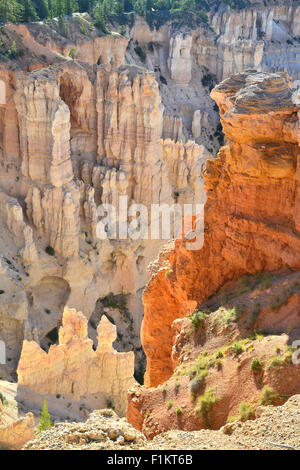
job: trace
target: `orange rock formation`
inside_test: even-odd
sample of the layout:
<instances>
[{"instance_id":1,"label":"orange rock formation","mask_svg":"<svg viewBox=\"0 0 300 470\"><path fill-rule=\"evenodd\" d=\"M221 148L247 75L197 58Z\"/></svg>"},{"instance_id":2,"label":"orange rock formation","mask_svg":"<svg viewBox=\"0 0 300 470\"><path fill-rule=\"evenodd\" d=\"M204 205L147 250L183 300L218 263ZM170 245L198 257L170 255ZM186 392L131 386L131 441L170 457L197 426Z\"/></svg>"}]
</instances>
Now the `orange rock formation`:
<instances>
[{"instance_id":1,"label":"orange rock formation","mask_svg":"<svg viewBox=\"0 0 300 470\"><path fill-rule=\"evenodd\" d=\"M170 377L176 364L172 357L172 346L176 335L171 325L175 319L184 317L195 309L196 305L216 292L228 280L239 277L244 273L255 273L283 268L300 269L300 222L299 147L300 133L298 108L292 94L289 77L284 73L258 73L250 71L227 78L211 92L219 107L223 128L227 138L226 144L219 153L217 160L207 162L204 176L207 195L205 210L205 237L203 249L199 251L185 250L185 241L176 241L174 249L162 253L158 262L154 265L152 278L144 294L145 316L142 328L142 341L147 357L146 386L157 386Z\"/></svg>"}]
</instances>

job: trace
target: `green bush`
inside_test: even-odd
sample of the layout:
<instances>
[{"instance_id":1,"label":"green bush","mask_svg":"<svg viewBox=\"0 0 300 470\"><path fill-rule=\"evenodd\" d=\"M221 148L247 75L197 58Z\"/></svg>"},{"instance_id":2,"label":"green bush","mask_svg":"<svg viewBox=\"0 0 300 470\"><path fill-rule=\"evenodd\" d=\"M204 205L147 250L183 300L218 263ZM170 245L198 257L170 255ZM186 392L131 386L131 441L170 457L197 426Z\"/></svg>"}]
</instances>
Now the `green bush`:
<instances>
[{"instance_id":1,"label":"green bush","mask_svg":"<svg viewBox=\"0 0 300 470\"><path fill-rule=\"evenodd\" d=\"M76 58L77 52L75 48L71 48L69 52L69 57L73 59L74 60Z\"/></svg>"},{"instance_id":2,"label":"green bush","mask_svg":"<svg viewBox=\"0 0 300 470\"><path fill-rule=\"evenodd\" d=\"M168 400L166 403L167 409L170 410L171 409L173 405L173 401L172 400Z\"/></svg>"},{"instance_id":3,"label":"green bush","mask_svg":"<svg viewBox=\"0 0 300 470\"><path fill-rule=\"evenodd\" d=\"M255 412L253 408L251 407L249 403L245 401L246 402L242 402L239 407L240 417L242 421L245 421L251 419L255 417Z\"/></svg>"},{"instance_id":4,"label":"green bush","mask_svg":"<svg viewBox=\"0 0 300 470\"><path fill-rule=\"evenodd\" d=\"M195 310L189 317L191 321L191 322L195 329L199 328L204 328L205 326L205 320L209 314L211 312L205 311L203 311Z\"/></svg>"},{"instance_id":5,"label":"green bush","mask_svg":"<svg viewBox=\"0 0 300 470\"><path fill-rule=\"evenodd\" d=\"M271 387L267 386L265 386L262 391L259 402L260 404L265 406L269 405L273 405L278 397L278 395Z\"/></svg>"},{"instance_id":6,"label":"green bush","mask_svg":"<svg viewBox=\"0 0 300 470\"><path fill-rule=\"evenodd\" d=\"M47 430L54 425L53 424L51 421L50 416L48 409L47 402L46 398L45 397L44 400L40 422L38 426L38 432L46 431Z\"/></svg>"},{"instance_id":7,"label":"green bush","mask_svg":"<svg viewBox=\"0 0 300 470\"><path fill-rule=\"evenodd\" d=\"M51 246L47 246L45 250L45 251L48 255L53 256L55 255L55 251Z\"/></svg>"},{"instance_id":8,"label":"green bush","mask_svg":"<svg viewBox=\"0 0 300 470\"><path fill-rule=\"evenodd\" d=\"M258 359L253 359L251 363L251 369L253 372L257 372L261 370L262 368L262 364L260 360Z\"/></svg>"},{"instance_id":9,"label":"green bush","mask_svg":"<svg viewBox=\"0 0 300 470\"><path fill-rule=\"evenodd\" d=\"M207 427L210 427L210 413L213 407L218 401L216 394L212 388L208 388L204 393L204 394L199 397L197 402L197 406L195 410L196 414L200 415L204 420Z\"/></svg>"}]
</instances>

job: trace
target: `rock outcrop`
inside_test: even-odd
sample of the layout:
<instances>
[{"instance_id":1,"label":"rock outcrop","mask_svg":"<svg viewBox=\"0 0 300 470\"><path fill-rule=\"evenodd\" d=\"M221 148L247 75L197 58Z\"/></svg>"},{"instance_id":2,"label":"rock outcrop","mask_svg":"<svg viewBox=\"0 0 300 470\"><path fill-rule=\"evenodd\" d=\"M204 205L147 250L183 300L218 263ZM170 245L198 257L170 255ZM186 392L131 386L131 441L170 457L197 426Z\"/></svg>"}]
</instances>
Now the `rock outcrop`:
<instances>
[{"instance_id":1,"label":"rock outcrop","mask_svg":"<svg viewBox=\"0 0 300 470\"><path fill-rule=\"evenodd\" d=\"M98 327L98 346L95 352L93 348L93 342L88 338L87 327L87 319L80 313L66 307L63 316L63 324L59 331L59 344L50 347L48 354L40 348L38 344L33 341L24 341L22 352L18 368L18 400L25 403L33 408L39 408L45 395L48 399L50 412L56 416L71 416L73 412L76 417L84 415L87 408L102 408L108 403L112 404L120 416L126 412L126 396L128 388L135 382L133 378L134 368L134 352L124 353L117 353L111 345L116 338L116 327L103 315ZM77 403L77 409L72 411L71 402L74 408ZM67 400L71 400L68 407Z\"/></svg>"},{"instance_id":2,"label":"rock outcrop","mask_svg":"<svg viewBox=\"0 0 300 470\"><path fill-rule=\"evenodd\" d=\"M163 263L159 264L144 294L145 314L142 330L142 341L147 357L146 385L155 386L169 378L174 368L171 352L175 334L171 327L173 321L190 313L195 307L217 291L227 281L245 274L284 268L300 269L299 206L298 156L299 128L298 107L293 103L289 77L283 73L269 74L250 72L230 77L213 90L212 95L219 105L222 123L228 141L220 151L217 160L206 162L205 183L207 194L205 210L205 234L204 245L201 251L186 250L184 241L176 241L175 249L163 255ZM167 269L171 274L166 276Z\"/></svg>"},{"instance_id":3,"label":"rock outcrop","mask_svg":"<svg viewBox=\"0 0 300 470\"><path fill-rule=\"evenodd\" d=\"M0 450L21 450L24 445L29 441L34 440L34 418L32 413L28 413L25 417L20 418L10 424L1 424L1 401L0 399Z\"/></svg>"}]
</instances>

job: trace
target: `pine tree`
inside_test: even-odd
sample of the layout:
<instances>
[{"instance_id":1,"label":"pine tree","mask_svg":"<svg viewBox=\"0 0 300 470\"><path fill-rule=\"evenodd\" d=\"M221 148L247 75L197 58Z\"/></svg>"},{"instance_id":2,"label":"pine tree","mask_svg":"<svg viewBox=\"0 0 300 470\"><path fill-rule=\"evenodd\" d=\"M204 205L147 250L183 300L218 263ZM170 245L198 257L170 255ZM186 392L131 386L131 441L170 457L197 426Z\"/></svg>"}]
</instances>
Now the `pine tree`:
<instances>
[{"instance_id":1,"label":"pine tree","mask_svg":"<svg viewBox=\"0 0 300 470\"><path fill-rule=\"evenodd\" d=\"M27 22L37 21L38 19L38 17L34 7L33 6L31 2L31 0L23 0L23 8L22 21Z\"/></svg>"},{"instance_id":2,"label":"pine tree","mask_svg":"<svg viewBox=\"0 0 300 470\"><path fill-rule=\"evenodd\" d=\"M66 4L65 11L66 15L71 15L73 12L73 4L72 0L66 0Z\"/></svg>"},{"instance_id":3,"label":"pine tree","mask_svg":"<svg viewBox=\"0 0 300 470\"><path fill-rule=\"evenodd\" d=\"M41 20L43 20L50 17L49 7L48 4L47 0L35 0L34 3L35 8L38 16Z\"/></svg>"},{"instance_id":4,"label":"pine tree","mask_svg":"<svg viewBox=\"0 0 300 470\"><path fill-rule=\"evenodd\" d=\"M147 0L136 0L134 4L134 11L138 14L142 16L146 16L147 10Z\"/></svg>"},{"instance_id":5,"label":"pine tree","mask_svg":"<svg viewBox=\"0 0 300 470\"><path fill-rule=\"evenodd\" d=\"M65 14L65 4L64 0L56 0L56 15L59 17L63 17Z\"/></svg>"},{"instance_id":6,"label":"pine tree","mask_svg":"<svg viewBox=\"0 0 300 470\"><path fill-rule=\"evenodd\" d=\"M4 23L11 22L15 22L21 19L23 7L22 6L17 0L0 0L0 21L3 21Z\"/></svg>"},{"instance_id":7,"label":"pine tree","mask_svg":"<svg viewBox=\"0 0 300 470\"><path fill-rule=\"evenodd\" d=\"M40 422L38 427L38 431L40 432L45 431L51 427L52 427L53 423L51 421L46 398L44 398L44 400Z\"/></svg>"},{"instance_id":8,"label":"pine tree","mask_svg":"<svg viewBox=\"0 0 300 470\"><path fill-rule=\"evenodd\" d=\"M94 12L94 22L95 26L96 26L104 32L107 32L106 16L104 8L104 4L99 1L98 1L95 7Z\"/></svg>"}]
</instances>

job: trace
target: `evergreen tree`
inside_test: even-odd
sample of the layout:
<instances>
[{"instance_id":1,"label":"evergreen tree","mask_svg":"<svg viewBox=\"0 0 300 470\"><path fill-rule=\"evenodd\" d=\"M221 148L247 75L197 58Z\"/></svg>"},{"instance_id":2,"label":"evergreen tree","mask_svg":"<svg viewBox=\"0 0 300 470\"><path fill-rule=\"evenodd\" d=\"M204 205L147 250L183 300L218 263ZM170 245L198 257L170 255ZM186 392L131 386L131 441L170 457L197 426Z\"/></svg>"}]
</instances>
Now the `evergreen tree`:
<instances>
[{"instance_id":1,"label":"evergreen tree","mask_svg":"<svg viewBox=\"0 0 300 470\"><path fill-rule=\"evenodd\" d=\"M66 0L65 7L65 11L66 15L71 15L73 12L72 1L70 0Z\"/></svg>"},{"instance_id":2,"label":"evergreen tree","mask_svg":"<svg viewBox=\"0 0 300 470\"><path fill-rule=\"evenodd\" d=\"M63 17L65 14L65 4L64 0L56 0L56 15L59 17Z\"/></svg>"},{"instance_id":3,"label":"evergreen tree","mask_svg":"<svg viewBox=\"0 0 300 470\"><path fill-rule=\"evenodd\" d=\"M16 0L0 0L0 21L3 21L4 23L11 22L15 22L19 21L22 17L22 11L23 9L21 4Z\"/></svg>"},{"instance_id":4,"label":"evergreen tree","mask_svg":"<svg viewBox=\"0 0 300 470\"><path fill-rule=\"evenodd\" d=\"M147 12L147 0L135 0L134 5L134 11L138 14L142 16L146 16Z\"/></svg>"},{"instance_id":5,"label":"evergreen tree","mask_svg":"<svg viewBox=\"0 0 300 470\"><path fill-rule=\"evenodd\" d=\"M41 432L46 430L52 427L53 423L51 422L50 415L48 410L47 401L45 397L44 400L40 422L38 427L38 431Z\"/></svg>"},{"instance_id":6,"label":"evergreen tree","mask_svg":"<svg viewBox=\"0 0 300 470\"><path fill-rule=\"evenodd\" d=\"M104 8L104 3L102 3L99 1L98 1L95 7L94 12L94 24L100 29L105 32L107 32L106 16Z\"/></svg>"},{"instance_id":7,"label":"evergreen tree","mask_svg":"<svg viewBox=\"0 0 300 470\"><path fill-rule=\"evenodd\" d=\"M31 2L31 0L23 0L23 8L22 21L27 22L37 21L38 19L38 17L36 11Z\"/></svg>"},{"instance_id":8,"label":"evergreen tree","mask_svg":"<svg viewBox=\"0 0 300 470\"><path fill-rule=\"evenodd\" d=\"M49 18L50 14L47 0L35 0L34 3L35 9L38 16L41 20L43 20L47 18Z\"/></svg>"}]
</instances>

